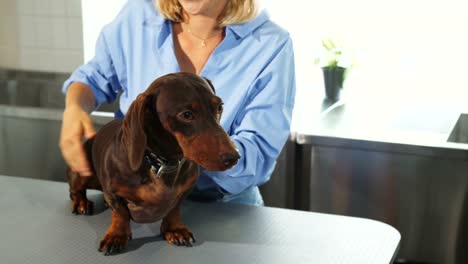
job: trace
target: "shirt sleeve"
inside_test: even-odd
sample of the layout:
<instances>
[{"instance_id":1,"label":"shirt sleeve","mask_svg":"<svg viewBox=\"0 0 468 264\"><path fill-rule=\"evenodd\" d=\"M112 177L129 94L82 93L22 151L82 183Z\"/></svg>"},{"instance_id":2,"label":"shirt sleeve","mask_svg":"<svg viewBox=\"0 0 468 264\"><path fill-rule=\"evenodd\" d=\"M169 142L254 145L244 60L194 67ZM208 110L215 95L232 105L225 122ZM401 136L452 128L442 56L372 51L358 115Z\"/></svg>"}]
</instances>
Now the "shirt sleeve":
<instances>
[{"instance_id":1,"label":"shirt sleeve","mask_svg":"<svg viewBox=\"0 0 468 264\"><path fill-rule=\"evenodd\" d=\"M280 46L270 61L255 80L253 94L249 99L245 107L233 125L234 127L231 139L239 150L241 157L237 165L233 168L223 172L202 170L210 178L223 189L232 194L239 193L251 186L260 185L268 181L275 166L277 158L285 144L290 132L290 126L295 95L295 77L293 47L290 37Z\"/></svg>"},{"instance_id":2,"label":"shirt sleeve","mask_svg":"<svg viewBox=\"0 0 468 264\"><path fill-rule=\"evenodd\" d=\"M94 58L87 63L81 66L74 71L68 80L66 80L61 91L65 94L72 83L79 82L88 85L91 89L96 99L96 103L95 107L97 107L104 102L111 103L116 99L118 92L122 87L118 79L111 55L110 54L104 27L104 29L100 34L96 44L95 54Z\"/></svg>"}]
</instances>

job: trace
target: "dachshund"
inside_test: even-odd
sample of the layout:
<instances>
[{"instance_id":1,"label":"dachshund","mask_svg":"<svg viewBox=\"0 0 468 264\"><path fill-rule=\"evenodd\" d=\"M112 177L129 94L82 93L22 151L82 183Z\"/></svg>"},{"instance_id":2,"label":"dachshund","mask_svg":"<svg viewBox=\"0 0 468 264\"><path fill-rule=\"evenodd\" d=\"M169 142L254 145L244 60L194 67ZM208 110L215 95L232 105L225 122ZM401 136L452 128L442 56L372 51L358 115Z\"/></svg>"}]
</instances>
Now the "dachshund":
<instances>
[{"instance_id":1,"label":"dachshund","mask_svg":"<svg viewBox=\"0 0 468 264\"><path fill-rule=\"evenodd\" d=\"M67 167L67 176L69 184L69 190L73 213L89 215L93 213L93 204L86 196L86 189L102 190L106 204L111 208L112 221L99 245L99 251L107 255L119 253L125 248L131 238L130 220L140 223L148 223L162 220L160 228L162 237L171 244L179 246L191 246L195 241L194 237L187 227L181 222L180 207L181 202L192 190L199 176L199 166L209 170L222 171L234 167L240 158L239 152L219 123L223 108L223 101L216 96L214 87L208 79L189 73L176 73L163 76L155 80L146 91L137 96L123 119L116 119L103 126L94 137L84 142L85 151L94 173L92 177L82 177Z\"/></svg>"}]
</instances>

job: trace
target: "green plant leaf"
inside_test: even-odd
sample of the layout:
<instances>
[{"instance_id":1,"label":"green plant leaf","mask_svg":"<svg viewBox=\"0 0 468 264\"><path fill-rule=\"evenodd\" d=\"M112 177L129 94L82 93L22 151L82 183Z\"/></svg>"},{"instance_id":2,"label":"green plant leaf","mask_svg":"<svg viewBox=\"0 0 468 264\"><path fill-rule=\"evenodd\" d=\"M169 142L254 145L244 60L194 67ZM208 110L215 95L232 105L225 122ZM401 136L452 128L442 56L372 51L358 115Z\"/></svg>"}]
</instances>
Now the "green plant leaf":
<instances>
[{"instance_id":1,"label":"green plant leaf","mask_svg":"<svg viewBox=\"0 0 468 264\"><path fill-rule=\"evenodd\" d=\"M332 51L335 47L334 43L328 38L324 38L326 39L322 39L322 44L325 49L329 51Z\"/></svg>"}]
</instances>

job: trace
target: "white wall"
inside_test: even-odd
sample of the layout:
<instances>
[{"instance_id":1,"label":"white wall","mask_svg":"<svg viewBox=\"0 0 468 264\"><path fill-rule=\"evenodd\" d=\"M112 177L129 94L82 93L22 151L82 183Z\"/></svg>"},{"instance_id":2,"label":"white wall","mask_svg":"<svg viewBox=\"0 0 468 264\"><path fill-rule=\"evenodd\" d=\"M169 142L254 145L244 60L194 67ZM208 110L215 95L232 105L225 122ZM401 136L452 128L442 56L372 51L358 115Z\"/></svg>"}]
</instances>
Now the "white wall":
<instances>
[{"instance_id":1,"label":"white wall","mask_svg":"<svg viewBox=\"0 0 468 264\"><path fill-rule=\"evenodd\" d=\"M274 20L289 30L293 38L297 65L298 89L322 89L322 80L321 71L313 62L320 50L320 40L323 35L336 35L354 52L356 66L349 76L349 91L365 90L375 93L386 93L398 96L408 96L425 97L430 95L439 96L443 90L448 97L455 97L463 94L468 98L468 91L466 75L468 58L468 0L337 0L315 1L292 0L288 1L262 0Z\"/></svg>"},{"instance_id":2,"label":"white wall","mask_svg":"<svg viewBox=\"0 0 468 264\"><path fill-rule=\"evenodd\" d=\"M127 0L82 0L82 4L84 43L84 61L88 61L94 56L95 44L98 36L103 26L109 23L116 16Z\"/></svg>"},{"instance_id":3,"label":"white wall","mask_svg":"<svg viewBox=\"0 0 468 264\"><path fill-rule=\"evenodd\" d=\"M14 69L39 71L54 72L71 72L78 66L83 63L83 43L81 11L81 0L0 0L0 67Z\"/></svg>"}]
</instances>

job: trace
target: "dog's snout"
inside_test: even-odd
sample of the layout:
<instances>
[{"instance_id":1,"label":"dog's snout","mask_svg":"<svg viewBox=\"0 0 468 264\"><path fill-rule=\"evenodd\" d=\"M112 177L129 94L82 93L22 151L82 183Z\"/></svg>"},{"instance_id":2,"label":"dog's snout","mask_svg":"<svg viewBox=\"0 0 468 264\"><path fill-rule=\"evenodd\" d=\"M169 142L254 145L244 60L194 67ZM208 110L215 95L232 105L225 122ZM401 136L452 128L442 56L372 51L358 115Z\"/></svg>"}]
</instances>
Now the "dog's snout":
<instances>
[{"instance_id":1,"label":"dog's snout","mask_svg":"<svg viewBox=\"0 0 468 264\"><path fill-rule=\"evenodd\" d=\"M239 153L237 152L233 152L235 153L225 153L221 155L221 160L225 166L230 167L236 164L240 157Z\"/></svg>"}]
</instances>

